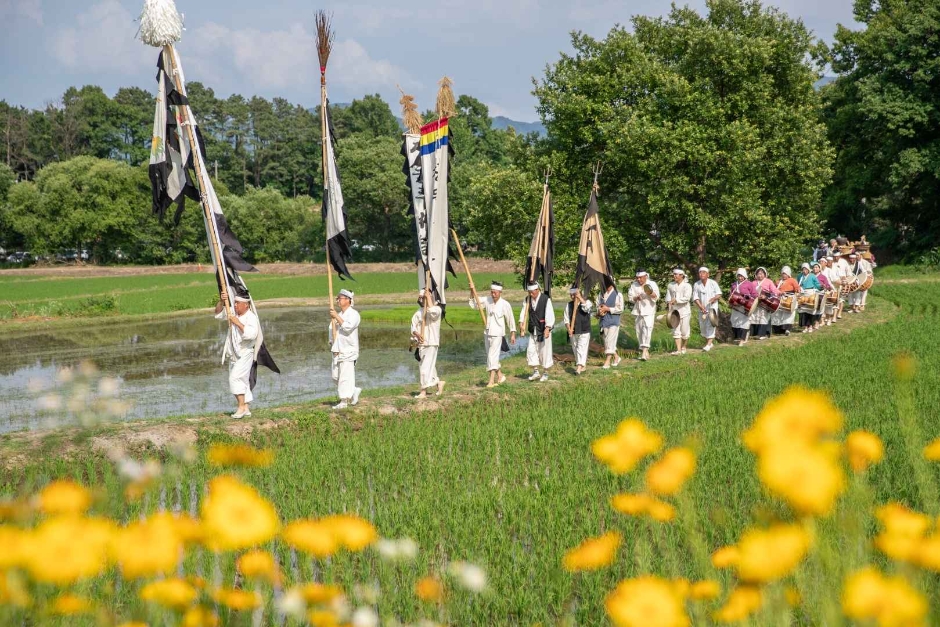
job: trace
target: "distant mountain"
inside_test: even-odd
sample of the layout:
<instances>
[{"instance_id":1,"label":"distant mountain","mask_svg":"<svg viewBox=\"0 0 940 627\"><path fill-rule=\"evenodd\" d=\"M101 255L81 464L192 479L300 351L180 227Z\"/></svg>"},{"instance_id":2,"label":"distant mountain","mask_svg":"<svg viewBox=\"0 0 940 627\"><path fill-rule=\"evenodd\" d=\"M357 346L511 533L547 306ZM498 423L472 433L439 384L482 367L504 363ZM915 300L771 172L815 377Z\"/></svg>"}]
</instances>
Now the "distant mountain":
<instances>
[{"instance_id":1,"label":"distant mountain","mask_svg":"<svg viewBox=\"0 0 940 627\"><path fill-rule=\"evenodd\" d=\"M542 122L521 122L510 119L503 116L496 116L492 118L493 128L503 130L512 127L515 129L516 133L522 135L534 132L541 136L546 136L546 130Z\"/></svg>"}]
</instances>

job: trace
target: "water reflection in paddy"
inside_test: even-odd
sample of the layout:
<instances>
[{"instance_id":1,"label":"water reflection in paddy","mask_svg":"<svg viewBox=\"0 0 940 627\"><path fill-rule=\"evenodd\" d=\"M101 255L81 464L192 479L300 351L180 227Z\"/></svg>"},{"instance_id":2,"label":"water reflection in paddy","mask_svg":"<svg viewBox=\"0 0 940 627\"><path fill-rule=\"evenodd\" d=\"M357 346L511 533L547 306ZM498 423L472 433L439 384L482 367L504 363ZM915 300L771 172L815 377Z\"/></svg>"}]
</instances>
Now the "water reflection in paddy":
<instances>
[{"instance_id":1,"label":"water reflection in paddy","mask_svg":"<svg viewBox=\"0 0 940 627\"><path fill-rule=\"evenodd\" d=\"M71 328L0 335L0 432L44 426L48 419L36 403L37 387L54 394L63 384L56 382L56 371L89 360L95 363L103 376L118 379L120 400L131 403L124 417L132 419L230 411L234 401L228 392L226 368L220 361L225 329L222 323L207 314L153 321L128 323L97 321ZM327 311L291 308L262 310L262 323L267 344L282 372L281 376L260 368L253 407L263 407L333 396L335 389L330 376L330 359L326 337ZM360 336L361 354L357 367L357 384L366 389L417 382L417 363L407 350L409 335L408 326L364 321ZM472 366L482 367L484 360L481 330L472 328L450 329L442 327L442 345L437 366L442 377ZM525 349L522 341L513 350ZM60 420L66 409L55 413Z\"/></svg>"}]
</instances>

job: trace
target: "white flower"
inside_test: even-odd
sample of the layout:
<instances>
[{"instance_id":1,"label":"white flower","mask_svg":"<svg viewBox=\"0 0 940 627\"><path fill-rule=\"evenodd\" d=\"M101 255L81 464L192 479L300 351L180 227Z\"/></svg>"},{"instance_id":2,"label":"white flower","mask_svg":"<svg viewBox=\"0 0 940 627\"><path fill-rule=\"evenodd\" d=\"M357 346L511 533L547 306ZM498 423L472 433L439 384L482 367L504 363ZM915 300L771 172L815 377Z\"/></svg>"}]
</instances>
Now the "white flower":
<instances>
[{"instance_id":1,"label":"white flower","mask_svg":"<svg viewBox=\"0 0 940 627\"><path fill-rule=\"evenodd\" d=\"M483 591L486 587L486 575L483 569L476 565L466 562L458 561L451 563L448 567L448 573L455 578L460 585L471 592L478 593Z\"/></svg>"},{"instance_id":2,"label":"white flower","mask_svg":"<svg viewBox=\"0 0 940 627\"><path fill-rule=\"evenodd\" d=\"M114 396L118 392L119 383L117 379L109 377L103 377L98 383L98 391L101 396L110 397Z\"/></svg>"},{"instance_id":3,"label":"white flower","mask_svg":"<svg viewBox=\"0 0 940 627\"><path fill-rule=\"evenodd\" d=\"M292 588L279 598L276 603L277 611L283 615L292 617L303 621L306 608L305 601L300 591L296 588Z\"/></svg>"},{"instance_id":4,"label":"white flower","mask_svg":"<svg viewBox=\"0 0 940 627\"><path fill-rule=\"evenodd\" d=\"M390 539L382 538L377 541L375 546L376 550L383 559L392 561L397 559L398 551L398 545L396 541Z\"/></svg>"},{"instance_id":5,"label":"white flower","mask_svg":"<svg viewBox=\"0 0 940 627\"><path fill-rule=\"evenodd\" d=\"M352 616L351 622L354 627L379 627L379 617L376 611L371 607L367 607L363 606L356 609Z\"/></svg>"},{"instance_id":6,"label":"white flower","mask_svg":"<svg viewBox=\"0 0 940 627\"><path fill-rule=\"evenodd\" d=\"M418 546L416 542L410 538L403 538L398 541L398 548L400 559L411 560L415 559L418 553Z\"/></svg>"},{"instance_id":7,"label":"white flower","mask_svg":"<svg viewBox=\"0 0 940 627\"><path fill-rule=\"evenodd\" d=\"M383 559L390 561L408 561L412 560L417 556L418 550L418 546L416 542L409 538L404 538L397 540L382 538L376 544L376 550Z\"/></svg>"},{"instance_id":8,"label":"white flower","mask_svg":"<svg viewBox=\"0 0 940 627\"><path fill-rule=\"evenodd\" d=\"M371 605L375 605L378 603L381 593L381 589L377 583L373 583L369 584L356 584L354 587L354 593L357 599L366 604Z\"/></svg>"}]
</instances>

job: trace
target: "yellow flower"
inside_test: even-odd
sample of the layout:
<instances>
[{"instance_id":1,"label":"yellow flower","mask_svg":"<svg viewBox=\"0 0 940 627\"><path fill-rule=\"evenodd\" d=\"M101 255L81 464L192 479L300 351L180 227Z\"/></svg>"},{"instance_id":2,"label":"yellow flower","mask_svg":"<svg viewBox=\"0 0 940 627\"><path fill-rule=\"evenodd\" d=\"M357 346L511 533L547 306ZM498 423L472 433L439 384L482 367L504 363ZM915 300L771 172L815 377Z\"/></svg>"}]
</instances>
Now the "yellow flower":
<instances>
[{"instance_id":1,"label":"yellow flower","mask_svg":"<svg viewBox=\"0 0 940 627\"><path fill-rule=\"evenodd\" d=\"M172 515L164 513L155 515L145 520L131 523L114 534L111 545L112 558L120 565L123 576L128 579L135 579L167 574L174 570L179 562L183 549L183 542L179 535Z\"/></svg>"},{"instance_id":2,"label":"yellow flower","mask_svg":"<svg viewBox=\"0 0 940 627\"><path fill-rule=\"evenodd\" d=\"M794 608L799 606L802 602L802 598L800 593L798 589L792 586L787 586L784 590L784 594L786 602L789 606Z\"/></svg>"},{"instance_id":3,"label":"yellow flower","mask_svg":"<svg viewBox=\"0 0 940 627\"><path fill-rule=\"evenodd\" d=\"M846 449L850 465L853 471L857 473L863 472L873 465L882 461L884 454L884 447L882 442L876 435L866 431L853 431L846 438Z\"/></svg>"},{"instance_id":4,"label":"yellow flower","mask_svg":"<svg viewBox=\"0 0 940 627\"><path fill-rule=\"evenodd\" d=\"M71 616L91 613L93 609L91 602L86 598L73 594L64 594L57 597L52 603L51 612L56 615L63 616Z\"/></svg>"},{"instance_id":5,"label":"yellow flower","mask_svg":"<svg viewBox=\"0 0 940 627\"><path fill-rule=\"evenodd\" d=\"M906 352L902 352L895 355L892 364L895 376L900 380L912 380L916 372L917 364L915 357L910 353Z\"/></svg>"},{"instance_id":6,"label":"yellow flower","mask_svg":"<svg viewBox=\"0 0 940 627\"><path fill-rule=\"evenodd\" d=\"M236 550L249 548L269 541L278 533L279 521L275 508L251 487L244 484L232 476L220 476L210 480L208 495L203 502L201 510L207 546L214 550Z\"/></svg>"},{"instance_id":7,"label":"yellow flower","mask_svg":"<svg viewBox=\"0 0 940 627\"><path fill-rule=\"evenodd\" d=\"M32 604L32 600L27 589L25 578L18 573L10 571L5 571L0 567L0 606L7 605L20 608L27 608Z\"/></svg>"},{"instance_id":8,"label":"yellow flower","mask_svg":"<svg viewBox=\"0 0 940 627\"><path fill-rule=\"evenodd\" d=\"M696 465L696 454L688 447L672 448L664 454L662 458L648 468L646 474L646 487L653 494L669 496L677 494L688 480L694 473Z\"/></svg>"},{"instance_id":9,"label":"yellow flower","mask_svg":"<svg viewBox=\"0 0 940 627\"><path fill-rule=\"evenodd\" d=\"M268 449L260 450L244 444L233 444L229 445L215 444L210 447L206 458L212 466L268 467L273 461L274 455L272 451Z\"/></svg>"},{"instance_id":10,"label":"yellow flower","mask_svg":"<svg viewBox=\"0 0 940 627\"><path fill-rule=\"evenodd\" d=\"M622 581L605 599L605 608L613 623L619 627L685 627L691 624L686 613L684 599L677 592L671 581L654 576L643 576L638 578Z\"/></svg>"},{"instance_id":11,"label":"yellow flower","mask_svg":"<svg viewBox=\"0 0 940 627\"><path fill-rule=\"evenodd\" d=\"M850 575L846 580L843 588L842 603L843 611L847 617L862 620L875 620L879 626L922 625L928 609L927 600L902 577L886 577L872 567L865 567Z\"/></svg>"},{"instance_id":12,"label":"yellow flower","mask_svg":"<svg viewBox=\"0 0 940 627\"><path fill-rule=\"evenodd\" d=\"M308 612L307 617L308 620L313 627L337 627L339 624L339 620L334 612L326 610L315 610Z\"/></svg>"},{"instance_id":13,"label":"yellow flower","mask_svg":"<svg viewBox=\"0 0 940 627\"><path fill-rule=\"evenodd\" d=\"M127 621L117 626L119 627L148 627L147 623L140 621Z\"/></svg>"},{"instance_id":14,"label":"yellow flower","mask_svg":"<svg viewBox=\"0 0 940 627\"><path fill-rule=\"evenodd\" d=\"M595 570L606 567L612 563L621 544L622 538L620 533L611 531L599 537L587 539L577 547L567 552L563 559L564 568L570 572Z\"/></svg>"},{"instance_id":15,"label":"yellow flower","mask_svg":"<svg viewBox=\"0 0 940 627\"><path fill-rule=\"evenodd\" d=\"M38 508L47 515L65 515L82 514L90 507L92 500L90 492L80 485L70 480L57 480L47 485L37 496Z\"/></svg>"},{"instance_id":16,"label":"yellow flower","mask_svg":"<svg viewBox=\"0 0 940 627\"><path fill-rule=\"evenodd\" d=\"M0 572L5 570L22 566L26 557L24 550L28 537L28 533L17 528L0 524Z\"/></svg>"},{"instance_id":17,"label":"yellow flower","mask_svg":"<svg viewBox=\"0 0 940 627\"><path fill-rule=\"evenodd\" d=\"M934 440L923 449L923 454L926 459L930 461L940 461L940 437Z\"/></svg>"},{"instance_id":18,"label":"yellow flower","mask_svg":"<svg viewBox=\"0 0 940 627\"><path fill-rule=\"evenodd\" d=\"M635 494L625 493L613 496L611 502L612 507L622 513L636 516L647 515L660 522L668 522L675 518L675 508L671 505L645 494Z\"/></svg>"},{"instance_id":19,"label":"yellow flower","mask_svg":"<svg viewBox=\"0 0 940 627\"><path fill-rule=\"evenodd\" d=\"M437 603L443 600L444 594L444 589L442 584L438 578L428 576L421 579L415 584L415 593L417 597L423 601Z\"/></svg>"},{"instance_id":20,"label":"yellow flower","mask_svg":"<svg viewBox=\"0 0 940 627\"><path fill-rule=\"evenodd\" d=\"M229 589L222 588L215 590L212 594L212 598L217 602L235 611L249 611L261 606L262 600L261 596L257 592L238 589Z\"/></svg>"},{"instance_id":21,"label":"yellow flower","mask_svg":"<svg viewBox=\"0 0 940 627\"><path fill-rule=\"evenodd\" d=\"M343 591L338 587L334 585L326 585L319 583L314 582L301 585L297 588L304 600L309 605L315 605L327 603L341 596Z\"/></svg>"},{"instance_id":22,"label":"yellow flower","mask_svg":"<svg viewBox=\"0 0 940 627\"><path fill-rule=\"evenodd\" d=\"M780 444L763 451L758 460L758 476L770 493L786 501L796 512L806 515L826 516L831 512L837 499L845 489L845 476L837 455L833 448L819 445L791 444L786 445Z\"/></svg>"},{"instance_id":23,"label":"yellow flower","mask_svg":"<svg viewBox=\"0 0 940 627\"><path fill-rule=\"evenodd\" d=\"M321 521L306 519L291 522L285 528L282 534L283 538L288 545L296 549L318 558L324 558L332 556L339 548L338 540L329 526Z\"/></svg>"},{"instance_id":24,"label":"yellow flower","mask_svg":"<svg viewBox=\"0 0 940 627\"><path fill-rule=\"evenodd\" d=\"M721 587L718 581L712 580L702 580L691 584L689 591L690 598L697 600L711 600L717 598L721 592Z\"/></svg>"},{"instance_id":25,"label":"yellow flower","mask_svg":"<svg viewBox=\"0 0 940 627\"><path fill-rule=\"evenodd\" d=\"M210 608L202 606L195 606L188 609L183 616L182 627L217 627L219 624L219 618Z\"/></svg>"},{"instance_id":26,"label":"yellow flower","mask_svg":"<svg viewBox=\"0 0 940 627\"><path fill-rule=\"evenodd\" d=\"M713 565L719 569L725 569L737 564L741 557L739 548L733 545L719 548L712 554L711 559Z\"/></svg>"},{"instance_id":27,"label":"yellow flower","mask_svg":"<svg viewBox=\"0 0 940 627\"><path fill-rule=\"evenodd\" d=\"M321 520L327 525L339 545L351 551L361 551L377 541L378 534L374 526L369 522L357 516L349 514L327 516Z\"/></svg>"},{"instance_id":28,"label":"yellow flower","mask_svg":"<svg viewBox=\"0 0 940 627\"><path fill-rule=\"evenodd\" d=\"M874 538L874 544L877 549L892 559L903 561L910 561L918 557L924 537L931 524L931 520L928 516L911 510L898 503L891 503L877 509L875 515L883 525L883 531Z\"/></svg>"},{"instance_id":29,"label":"yellow flower","mask_svg":"<svg viewBox=\"0 0 940 627\"><path fill-rule=\"evenodd\" d=\"M750 428L743 435L745 446L755 453L761 454L784 443L796 443L811 444L816 442L820 437L838 432L843 425L843 415L825 393L811 390L795 385L766 403Z\"/></svg>"},{"instance_id":30,"label":"yellow flower","mask_svg":"<svg viewBox=\"0 0 940 627\"><path fill-rule=\"evenodd\" d=\"M657 433L650 430L638 419L632 418L621 422L615 434L607 435L595 440L592 445L592 451L597 459L608 466L610 470L616 474L623 474L632 470L640 460L647 456L658 452L662 444L662 437Z\"/></svg>"},{"instance_id":31,"label":"yellow flower","mask_svg":"<svg viewBox=\"0 0 940 627\"><path fill-rule=\"evenodd\" d=\"M794 524L778 524L765 529L753 529L745 532L738 544L739 556L736 565L739 578L744 582L755 583L765 583L772 582L787 576L795 569L804 558L811 544L810 536L802 526Z\"/></svg>"},{"instance_id":32,"label":"yellow flower","mask_svg":"<svg viewBox=\"0 0 940 627\"><path fill-rule=\"evenodd\" d=\"M723 606L713 614L714 620L721 623L730 623L743 621L762 608L763 602L763 595L759 588L751 586L739 586L733 590Z\"/></svg>"},{"instance_id":33,"label":"yellow flower","mask_svg":"<svg viewBox=\"0 0 940 627\"><path fill-rule=\"evenodd\" d=\"M197 597L198 593L188 582L179 578L169 578L145 584L138 594L142 600L154 603L164 607L172 609L183 610L190 606Z\"/></svg>"},{"instance_id":34,"label":"yellow flower","mask_svg":"<svg viewBox=\"0 0 940 627\"><path fill-rule=\"evenodd\" d=\"M914 562L926 569L932 570L936 572L940 572L940 534L932 534L921 541L917 551L914 556Z\"/></svg>"},{"instance_id":35,"label":"yellow flower","mask_svg":"<svg viewBox=\"0 0 940 627\"><path fill-rule=\"evenodd\" d=\"M30 576L38 582L65 585L73 583L79 580L96 576L103 572L108 563L108 547L112 531L112 524L104 519L67 517L49 519L40 524L33 532L29 533L23 547L25 557L24 564Z\"/></svg>"},{"instance_id":36,"label":"yellow flower","mask_svg":"<svg viewBox=\"0 0 940 627\"><path fill-rule=\"evenodd\" d=\"M246 553L239 557L237 561L238 570L248 579L258 579L275 583L280 580L280 574L278 566L273 556L269 552L258 550L254 550Z\"/></svg>"}]
</instances>

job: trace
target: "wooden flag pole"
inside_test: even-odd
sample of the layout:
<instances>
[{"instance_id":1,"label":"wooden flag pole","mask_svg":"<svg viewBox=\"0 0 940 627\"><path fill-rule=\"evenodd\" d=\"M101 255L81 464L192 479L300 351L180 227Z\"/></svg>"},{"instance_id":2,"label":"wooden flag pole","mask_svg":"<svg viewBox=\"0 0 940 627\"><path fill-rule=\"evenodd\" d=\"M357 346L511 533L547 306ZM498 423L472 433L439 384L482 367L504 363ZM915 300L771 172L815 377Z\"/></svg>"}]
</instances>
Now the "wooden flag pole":
<instances>
[{"instance_id":1,"label":"wooden flag pole","mask_svg":"<svg viewBox=\"0 0 940 627\"><path fill-rule=\"evenodd\" d=\"M323 202L325 203L328 197L329 180L328 159L328 143L330 139L327 117L328 113L327 107L326 70L333 42L333 33L330 27L330 20L324 11L318 11L315 17L317 36L317 51L320 68L321 104L321 146L323 177ZM329 308L332 314L335 310L332 273L328 236L327 224L325 222L324 226L325 236L325 260L328 279L329 301ZM335 339L336 327L335 321L331 319L331 327ZM324 207L324 213L329 217L329 207Z\"/></svg>"},{"instance_id":2,"label":"wooden flag pole","mask_svg":"<svg viewBox=\"0 0 940 627\"><path fill-rule=\"evenodd\" d=\"M179 109L184 118L182 122L186 130L195 169L197 182L200 192L200 201L209 231L210 245L214 251L216 271L219 279L220 298L229 316L234 315L234 304L229 297L227 279L223 266L223 258L216 227L216 223L209 202L209 197L207 191L203 186L202 176L203 172L201 158L196 158L196 154L202 157L196 138L194 130L194 122L188 105ZM175 51L172 43L164 46L164 55L170 59L171 71L176 89L181 96L186 92L182 83L181 74L177 66ZM228 320L230 328L232 323Z\"/></svg>"},{"instance_id":3,"label":"wooden flag pole","mask_svg":"<svg viewBox=\"0 0 940 627\"><path fill-rule=\"evenodd\" d=\"M484 310L476 290L473 279L463 253L458 236L455 230L451 229L452 236L455 243L463 266L467 275L471 296L477 304L477 307L480 312L482 321L485 328L486 324L486 313Z\"/></svg>"}]
</instances>

